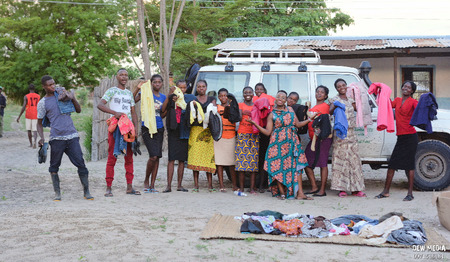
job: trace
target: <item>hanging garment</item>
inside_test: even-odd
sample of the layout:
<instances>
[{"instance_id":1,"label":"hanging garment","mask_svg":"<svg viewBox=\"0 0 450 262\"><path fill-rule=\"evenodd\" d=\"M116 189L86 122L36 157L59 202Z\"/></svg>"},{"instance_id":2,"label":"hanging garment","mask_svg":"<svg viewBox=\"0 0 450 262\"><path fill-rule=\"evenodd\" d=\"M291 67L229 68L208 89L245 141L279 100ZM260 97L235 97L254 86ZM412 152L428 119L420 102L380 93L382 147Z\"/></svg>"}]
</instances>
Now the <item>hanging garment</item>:
<instances>
[{"instance_id":1,"label":"hanging garment","mask_svg":"<svg viewBox=\"0 0 450 262\"><path fill-rule=\"evenodd\" d=\"M192 101L189 103L190 111L190 124L193 124L196 119L198 123L201 124L205 118L205 116L202 107L200 103L196 101Z\"/></svg>"},{"instance_id":2,"label":"hanging garment","mask_svg":"<svg viewBox=\"0 0 450 262\"><path fill-rule=\"evenodd\" d=\"M153 137L153 134L157 133L156 118L153 93L150 81L146 81L141 87L141 115L144 126L148 128L149 130L150 137Z\"/></svg>"},{"instance_id":3,"label":"hanging garment","mask_svg":"<svg viewBox=\"0 0 450 262\"><path fill-rule=\"evenodd\" d=\"M173 97L176 95L174 94L168 96L167 112L166 117L166 128L169 130L176 130L178 126L177 109L177 107L176 102L173 101ZM181 109L178 106L179 112L181 113ZM180 119L181 117L181 115L180 113Z\"/></svg>"},{"instance_id":4,"label":"hanging garment","mask_svg":"<svg viewBox=\"0 0 450 262\"><path fill-rule=\"evenodd\" d=\"M239 105L234 95L230 93L227 96L230 102L229 101L230 106L225 108L226 111L224 111L224 117L228 119L231 123L236 123L241 121L240 113L239 109Z\"/></svg>"},{"instance_id":5,"label":"hanging garment","mask_svg":"<svg viewBox=\"0 0 450 262\"><path fill-rule=\"evenodd\" d=\"M432 128L431 121L436 119L438 105L435 96L431 92L427 92L429 93L422 94L411 118L410 125L416 126L423 130L426 130L429 135L433 132Z\"/></svg>"},{"instance_id":6,"label":"hanging garment","mask_svg":"<svg viewBox=\"0 0 450 262\"><path fill-rule=\"evenodd\" d=\"M251 119L256 122L260 126L265 128L267 124L267 116L269 115L270 111L270 107L269 100L265 98L258 98L254 103L251 113ZM252 125L252 129L254 134L258 134L259 132L255 125Z\"/></svg>"},{"instance_id":7,"label":"hanging garment","mask_svg":"<svg viewBox=\"0 0 450 262\"><path fill-rule=\"evenodd\" d=\"M307 120L308 116L307 114L308 108L308 106L301 105L297 104L293 104L292 107L298 120L299 121L301 122ZM298 129L297 135L298 134L306 134L308 130L308 125L306 125L304 126Z\"/></svg>"},{"instance_id":8,"label":"hanging garment","mask_svg":"<svg viewBox=\"0 0 450 262\"><path fill-rule=\"evenodd\" d=\"M367 126L372 124L371 111L368 95L366 93L367 90L361 82L356 82L350 84L347 89L347 97L351 97L355 100L356 110L356 127L364 127L365 136L367 133Z\"/></svg>"},{"instance_id":9,"label":"hanging garment","mask_svg":"<svg viewBox=\"0 0 450 262\"><path fill-rule=\"evenodd\" d=\"M180 139L189 139L190 131L189 118L190 120L190 106L186 106L186 110L182 110L181 112L180 121L179 129L180 127ZM185 94L184 97L185 101L187 105L196 98L195 97L195 96L191 94Z\"/></svg>"},{"instance_id":10,"label":"hanging garment","mask_svg":"<svg viewBox=\"0 0 450 262\"><path fill-rule=\"evenodd\" d=\"M371 85L369 89L369 94L376 94L376 101L378 105L377 128L378 132L386 129L387 132L391 133L395 132L394 118L393 113L390 97L392 91L390 87L382 83L376 82Z\"/></svg>"},{"instance_id":11,"label":"hanging garment","mask_svg":"<svg viewBox=\"0 0 450 262\"><path fill-rule=\"evenodd\" d=\"M67 91L64 87L57 87L55 90L54 94L57 100L57 103L60 110L61 114L67 114L73 112L75 112L75 108L73 102L72 103L73 96L74 96L72 92Z\"/></svg>"},{"instance_id":12,"label":"hanging garment","mask_svg":"<svg viewBox=\"0 0 450 262\"><path fill-rule=\"evenodd\" d=\"M184 98L184 95L180 88L176 87L173 93L173 94L177 96L177 100L176 100L175 104L183 110L185 110L187 105Z\"/></svg>"},{"instance_id":13,"label":"hanging garment","mask_svg":"<svg viewBox=\"0 0 450 262\"><path fill-rule=\"evenodd\" d=\"M223 129L222 123L222 119L220 115L217 110L217 109L218 108L211 103L207 106L207 109L205 115L205 119L203 122L203 127L204 129L209 128L211 132L212 138L216 141L220 140L222 136L222 127Z\"/></svg>"},{"instance_id":14,"label":"hanging garment","mask_svg":"<svg viewBox=\"0 0 450 262\"><path fill-rule=\"evenodd\" d=\"M336 134L339 138L344 139L347 137L348 123L347 116L346 118L345 111L345 105L338 101L334 101L334 104L336 107L333 114L335 119L334 126L334 130L336 130Z\"/></svg>"},{"instance_id":15,"label":"hanging garment","mask_svg":"<svg viewBox=\"0 0 450 262\"><path fill-rule=\"evenodd\" d=\"M329 114L322 114L314 120L313 123L312 128L313 126L315 135L314 133L313 141L311 147L311 151L315 151L315 155L314 162L311 166L312 169L314 169L320 157L320 153L321 143L324 139L331 137L331 123L329 118ZM317 143L317 147L316 146L316 141ZM318 149L316 151L315 148L316 148Z\"/></svg>"},{"instance_id":16,"label":"hanging garment","mask_svg":"<svg viewBox=\"0 0 450 262\"><path fill-rule=\"evenodd\" d=\"M118 122L118 126L120 130L120 132L123 136L125 141L128 142L133 142L135 139L136 134L135 132L135 128L132 122L125 113L120 118Z\"/></svg>"},{"instance_id":17,"label":"hanging garment","mask_svg":"<svg viewBox=\"0 0 450 262\"><path fill-rule=\"evenodd\" d=\"M275 100L276 99L272 96L265 93L263 93L258 97L259 96L254 96L252 100L254 103L259 99L264 98L268 100L269 102L270 107L270 111L272 111L274 106Z\"/></svg>"}]
</instances>

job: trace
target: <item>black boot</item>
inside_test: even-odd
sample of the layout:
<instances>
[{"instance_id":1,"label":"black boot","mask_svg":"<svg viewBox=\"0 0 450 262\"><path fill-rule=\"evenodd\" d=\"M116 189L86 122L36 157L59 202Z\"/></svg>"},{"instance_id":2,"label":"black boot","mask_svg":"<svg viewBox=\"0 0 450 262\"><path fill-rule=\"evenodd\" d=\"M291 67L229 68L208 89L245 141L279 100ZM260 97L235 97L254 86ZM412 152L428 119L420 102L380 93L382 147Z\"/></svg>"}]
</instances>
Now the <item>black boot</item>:
<instances>
[{"instance_id":1,"label":"black boot","mask_svg":"<svg viewBox=\"0 0 450 262\"><path fill-rule=\"evenodd\" d=\"M58 174L51 174L52 181L55 194L54 201L61 201L60 184L60 182Z\"/></svg>"},{"instance_id":2,"label":"black boot","mask_svg":"<svg viewBox=\"0 0 450 262\"><path fill-rule=\"evenodd\" d=\"M81 183L83 187L84 194L84 198L88 200L94 200L94 197L90 195L89 189L88 174L83 174L85 175L79 175Z\"/></svg>"}]
</instances>

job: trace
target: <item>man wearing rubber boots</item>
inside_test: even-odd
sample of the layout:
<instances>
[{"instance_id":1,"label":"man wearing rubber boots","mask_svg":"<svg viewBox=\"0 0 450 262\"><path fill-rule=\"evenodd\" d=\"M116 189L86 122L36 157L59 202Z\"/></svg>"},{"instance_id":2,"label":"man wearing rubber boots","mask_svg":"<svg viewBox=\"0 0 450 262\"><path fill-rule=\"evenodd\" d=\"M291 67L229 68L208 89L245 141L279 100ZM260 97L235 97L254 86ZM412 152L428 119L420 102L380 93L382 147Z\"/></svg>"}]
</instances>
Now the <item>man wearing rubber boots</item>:
<instances>
[{"instance_id":1,"label":"man wearing rubber boots","mask_svg":"<svg viewBox=\"0 0 450 262\"><path fill-rule=\"evenodd\" d=\"M55 94L55 80L50 76L46 75L42 77L41 82L46 94L39 102L37 107L38 115L37 131L40 137L38 144L42 147L45 141L43 131L43 120L45 117L44 126L50 125L50 139L49 144L51 148L50 159L50 165L49 169L55 193L54 201L61 201L60 182L58 172L62 157L64 153L68 156L71 162L78 168L78 172L84 193L84 198L88 200L94 200L89 191L88 174L88 170L85 164L79 141L79 135L73 124L70 112L66 113L62 113L61 108L65 112L64 106L67 108L68 101L64 102L59 101ZM80 113L81 107L74 95L71 101L75 112Z\"/></svg>"}]
</instances>

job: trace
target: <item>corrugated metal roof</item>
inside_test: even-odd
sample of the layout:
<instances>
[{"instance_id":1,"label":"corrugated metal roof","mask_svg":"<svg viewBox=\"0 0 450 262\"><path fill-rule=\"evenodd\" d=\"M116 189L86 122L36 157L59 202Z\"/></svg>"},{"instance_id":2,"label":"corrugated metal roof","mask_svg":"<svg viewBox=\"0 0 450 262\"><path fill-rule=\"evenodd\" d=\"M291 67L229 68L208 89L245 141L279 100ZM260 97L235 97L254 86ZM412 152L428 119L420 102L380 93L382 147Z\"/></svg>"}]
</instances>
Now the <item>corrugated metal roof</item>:
<instances>
[{"instance_id":1,"label":"corrugated metal roof","mask_svg":"<svg viewBox=\"0 0 450 262\"><path fill-rule=\"evenodd\" d=\"M358 37L340 37L318 36L299 36L297 37L269 37L237 38L227 38L224 42L213 47L211 49L216 50L225 49L270 50L289 49L308 48L316 50L354 51L357 50L383 49L402 48L450 48L450 36L380 36Z\"/></svg>"}]
</instances>

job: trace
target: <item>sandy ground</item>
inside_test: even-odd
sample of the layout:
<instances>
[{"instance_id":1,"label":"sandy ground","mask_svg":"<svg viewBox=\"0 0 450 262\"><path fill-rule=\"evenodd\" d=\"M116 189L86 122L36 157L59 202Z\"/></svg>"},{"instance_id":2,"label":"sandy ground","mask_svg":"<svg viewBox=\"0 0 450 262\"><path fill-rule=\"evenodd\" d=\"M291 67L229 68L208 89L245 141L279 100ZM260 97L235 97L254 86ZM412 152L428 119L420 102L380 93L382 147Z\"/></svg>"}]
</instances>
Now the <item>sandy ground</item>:
<instances>
[{"instance_id":1,"label":"sandy ground","mask_svg":"<svg viewBox=\"0 0 450 262\"><path fill-rule=\"evenodd\" d=\"M414 192L416 200L409 202L401 201L406 194L406 177L401 173L396 174L390 198L379 200L372 198L382 190L386 170L371 171L368 166L364 166L368 198L348 197L341 200L334 191L328 191L328 196L311 201L277 200L267 193L246 197L237 197L229 189L227 193L208 193L205 174L201 174L201 184L200 193L173 192L166 194L144 194L140 196L125 195L123 157L118 162L116 168L116 179L113 184L114 198L104 198L105 183L104 178L105 160L87 163L90 173L91 193L96 197L94 201L83 200L81 186L75 169L65 156L60 172L63 197L62 202L53 202L52 184L48 172L48 163L37 164L37 149L29 149L25 132L8 132L0 140L0 261L205 261L236 261L243 260L266 261L370 261L421 261L412 248L383 248L360 246L259 241L215 240L203 241L198 237L213 213L236 216L248 211L275 210L285 213L299 213L325 216L331 218L349 214L361 214L377 218L391 211L403 212L404 216L421 221L450 240L450 233L439 224L436 208L431 205L432 192ZM142 191L147 153L143 151L143 155L135 158L135 176L134 185ZM166 184L166 162L163 157L156 186L161 192ZM193 188L192 172L186 169L184 186L189 189ZM450 258L450 253L440 253L447 262ZM217 177L213 181L217 187ZM232 185L227 181L227 188ZM173 184L176 189L176 178Z\"/></svg>"}]
</instances>

